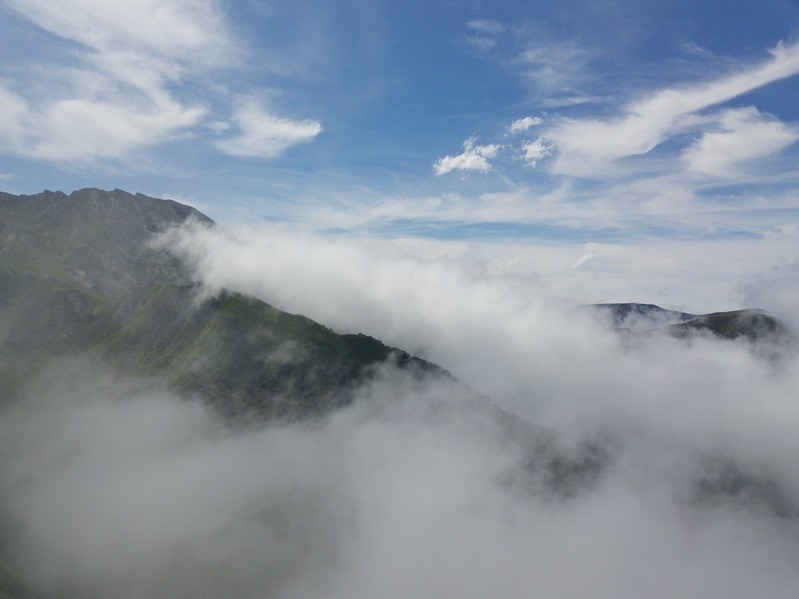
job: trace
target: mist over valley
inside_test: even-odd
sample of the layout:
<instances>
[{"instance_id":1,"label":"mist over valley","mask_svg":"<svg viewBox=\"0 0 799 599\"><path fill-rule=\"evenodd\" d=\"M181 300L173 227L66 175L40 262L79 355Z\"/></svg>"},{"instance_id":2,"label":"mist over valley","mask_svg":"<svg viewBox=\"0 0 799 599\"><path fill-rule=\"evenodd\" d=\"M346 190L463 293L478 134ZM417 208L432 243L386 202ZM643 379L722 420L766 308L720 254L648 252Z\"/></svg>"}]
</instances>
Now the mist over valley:
<instances>
[{"instance_id":1,"label":"mist over valley","mask_svg":"<svg viewBox=\"0 0 799 599\"><path fill-rule=\"evenodd\" d=\"M377 236L311 233L281 223L222 226L185 204L117 191L0 195L0 588L12 597L531 597L792 597L799 585L799 478L795 458L799 449L799 367L791 302L743 305L740 310L705 314L633 302L589 306L559 294L535 277L522 278L480 266L479 256ZM793 297L799 281L788 266L748 294L753 300Z\"/></svg>"}]
</instances>

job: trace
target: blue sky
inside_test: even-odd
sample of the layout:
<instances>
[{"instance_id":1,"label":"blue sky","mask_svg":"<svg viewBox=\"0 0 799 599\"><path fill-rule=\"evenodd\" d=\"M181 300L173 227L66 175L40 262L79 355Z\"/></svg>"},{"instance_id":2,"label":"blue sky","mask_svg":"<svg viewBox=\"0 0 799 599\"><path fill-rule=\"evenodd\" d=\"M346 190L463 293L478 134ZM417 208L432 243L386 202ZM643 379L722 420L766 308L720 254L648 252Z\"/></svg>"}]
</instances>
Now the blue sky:
<instances>
[{"instance_id":1,"label":"blue sky","mask_svg":"<svg viewBox=\"0 0 799 599\"><path fill-rule=\"evenodd\" d=\"M293 2L145 0L125 7L100 0L4 0L0 10L0 188L13 193L34 193L43 189L118 188L189 202L223 223L249 219L296 222L313 229L456 242L488 243L525 248L569 248L559 260L570 270L592 267L595 279L625 272L621 262L601 262L615 251L708 255L705 271L723 260L749 260L738 275L755 273L794 259L799 231L799 143L799 7L793 2L627 1L583 2L375 1ZM665 286L655 281L627 291L642 299Z\"/></svg>"}]
</instances>

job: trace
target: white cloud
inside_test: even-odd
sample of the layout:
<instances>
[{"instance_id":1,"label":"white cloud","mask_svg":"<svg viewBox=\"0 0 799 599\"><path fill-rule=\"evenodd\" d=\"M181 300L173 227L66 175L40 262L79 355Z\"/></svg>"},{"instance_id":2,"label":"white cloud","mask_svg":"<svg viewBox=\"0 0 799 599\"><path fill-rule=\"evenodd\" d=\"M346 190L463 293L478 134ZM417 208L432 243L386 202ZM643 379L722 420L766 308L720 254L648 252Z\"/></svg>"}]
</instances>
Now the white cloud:
<instances>
[{"instance_id":1,"label":"white cloud","mask_svg":"<svg viewBox=\"0 0 799 599\"><path fill-rule=\"evenodd\" d=\"M110 7L98 0L70 0L61 4L37 0L30 2L13 2L13 6L30 20L58 36L81 44L85 50L77 55L80 64L66 69L48 68L53 80L52 91L40 97L34 94L16 95L9 90L0 90L0 101L6 109L0 116L0 135L5 139L7 151L42 160L83 165L101 159L123 159L135 152L170 140L199 126L212 110L208 102L178 99L173 84L191 79L207 87L206 77L215 69L228 63L240 52L227 27L224 12L215 0L149 0ZM233 156L273 158L292 145L310 139L322 131L319 123L310 120L295 121L277 116L250 100L240 103L233 117L241 135L217 142L217 148ZM202 129L219 134L231 126L215 118Z\"/></svg>"},{"instance_id":2,"label":"white cloud","mask_svg":"<svg viewBox=\"0 0 799 599\"><path fill-rule=\"evenodd\" d=\"M271 159L279 155L290 146L309 141L319 134L322 130L321 124L311 120L296 121L275 116L266 110L255 99L246 99L237 110L234 119L241 132L239 136L218 142L217 147L224 152L235 156Z\"/></svg>"},{"instance_id":3,"label":"white cloud","mask_svg":"<svg viewBox=\"0 0 799 599\"><path fill-rule=\"evenodd\" d=\"M497 44L497 39L489 36L481 36L476 35L467 37L467 42L480 53L489 53Z\"/></svg>"},{"instance_id":4,"label":"white cloud","mask_svg":"<svg viewBox=\"0 0 799 599\"><path fill-rule=\"evenodd\" d=\"M210 0L147 0L116 4L112 7L102 0L67 0L60 2L45 0L8 0L11 6L41 27L60 37L78 42L102 54L133 51L150 55L154 54L170 60L193 62L218 61L234 49L232 39L227 32L224 15L217 2Z\"/></svg>"},{"instance_id":5,"label":"white cloud","mask_svg":"<svg viewBox=\"0 0 799 599\"><path fill-rule=\"evenodd\" d=\"M535 167L538 161L549 155L551 151L549 147L546 143L543 138L538 138L534 140L525 142L522 146L522 149L524 153L524 159L531 167Z\"/></svg>"},{"instance_id":6,"label":"white cloud","mask_svg":"<svg viewBox=\"0 0 799 599\"><path fill-rule=\"evenodd\" d=\"M597 257L594 251L587 251L571 265L571 269L578 269L584 267L593 261Z\"/></svg>"},{"instance_id":7,"label":"white cloud","mask_svg":"<svg viewBox=\"0 0 799 599\"><path fill-rule=\"evenodd\" d=\"M651 336L628 349L612 331L546 287L536 275L523 276L507 261L494 271L476 266L468 247L417 248L383 239L322 236L265 226L258 230L197 229L174 232L172 248L191 260L201 281L254 293L274 305L310 316L339 331L362 331L435 360L494 400L535 424L514 429L509 418L440 381L413 381L388 367L356 392L360 402L314 423L253 425L226 431L200 405L151 390L128 393L118 380L105 381L96 368L67 368L59 375L31 381L25 400L1 407L0 501L14 516L15 534L5 541L17 569L45 591L66 587L75 596L288 598L529 597L531 588L545 597L792 597L798 584L794 516L778 518L769 509L769 494L793 509L799 504L799 478L795 466L799 421L795 403L799 374L796 354L785 353L783 366L762 359L745 344L699 338L688 344ZM715 479L728 496L704 498L696 481L711 472L716 460L741 467L755 482L736 495L733 474ZM591 478L590 462L557 461L552 474L539 461L549 446L557 458L582 457L580 441L606 442L608 465ZM640 257L635 277L656 266L703 257L703 248L689 248L680 256L661 245ZM787 310L796 304L796 270L777 283ZM619 249L588 243L577 251L601 253L603 262L620 262ZM551 492L547 479L578 480L569 499ZM587 274L567 269L575 254L562 255L560 270L573 277ZM519 259L545 255L544 246Z\"/></svg>"},{"instance_id":8,"label":"white cloud","mask_svg":"<svg viewBox=\"0 0 799 599\"><path fill-rule=\"evenodd\" d=\"M488 19L475 19L467 22L467 27L473 30L490 34L496 35L506 30L503 24L497 21Z\"/></svg>"},{"instance_id":9,"label":"white cloud","mask_svg":"<svg viewBox=\"0 0 799 599\"><path fill-rule=\"evenodd\" d=\"M513 121L509 127L509 133L514 134L524 132L535 126L540 125L544 120L540 117L535 117L527 116Z\"/></svg>"},{"instance_id":10,"label":"white cloud","mask_svg":"<svg viewBox=\"0 0 799 599\"><path fill-rule=\"evenodd\" d=\"M772 59L767 62L709 82L691 86L667 88L625 106L621 117L609 120L587 119L566 119L547 132L547 137L559 150L551 167L556 173L580 176L604 176L613 162L621 158L645 154L673 135L694 128L708 118L694 116L699 112L774 81L799 73L799 44L785 46L781 44L772 51Z\"/></svg>"},{"instance_id":11,"label":"white cloud","mask_svg":"<svg viewBox=\"0 0 799 599\"><path fill-rule=\"evenodd\" d=\"M10 91L5 89L0 84L0 139L4 140L9 147L16 149L22 145L25 134L24 124L26 120L28 109L24 99Z\"/></svg>"},{"instance_id":12,"label":"white cloud","mask_svg":"<svg viewBox=\"0 0 799 599\"><path fill-rule=\"evenodd\" d=\"M746 344L721 344L699 341L692 347L665 342L619 354L619 340L596 327L574 308L597 292L589 287L570 300L548 288L554 279L545 272L548 247L512 248L512 255L541 258L531 274L495 272L480 266L473 252L448 253L425 250L415 255L413 247L379 239L311 235L267 226L260 230L183 232L172 239L174 249L197 266L198 278L216 287L228 287L253 294L278 307L309 316L340 331L361 331L433 360L503 406L535 420L547 411L563 408L578 421L596 414L597 400L615 408L605 416L647 420L653 428L687 435L695 443L710 448L722 434L742 435L740 441L755 432L741 411L765 398L760 385L771 386L772 367L749 354ZM750 264L764 264L762 255L745 263L747 255L761 251L754 242L737 248L732 243L715 248L707 244L663 243L629 247L590 243L578 251L602 255L601 269L570 269L573 248L560 255L557 275L593 284L593 276L616 293L604 301L647 301L624 285L650 286L652 295L665 290L671 302L704 297L706 312L715 309L732 309L735 282ZM786 369L787 380L775 384L773 405L759 413L764 431L790 410L790 427L799 426L798 416L784 402L789 396L799 370ZM707 296L703 285L712 283L726 279L726 294ZM784 298L795 297L797 282L794 271L780 283L794 291L781 293ZM789 435L779 440L793 446L797 442ZM733 420L713 424L720 414ZM703 396L701 405L691 405L691 400ZM550 413L550 417L565 418L567 413ZM686 409L690 423L681 420Z\"/></svg>"},{"instance_id":13,"label":"white cloud","mask_svg":"<svg viewBox=\"0 0 799 599\"><path fill-rule=\"evenodd\" d=\"M796 330L799 330L799 316L795 307L799 304L799 262L782 263L767 273L760 273L741 282L741 290L744 298L748 305L766 310L770 313L792 324Z\"/></svg>"},{"instance_id":14,"label":"white cloud","mask_svg":"<svg viewBox=\"0 0 799 599\"><path fill-rule=\"evenodd\" d=\"M558 105L580 103L587 100L579 89L586 80L587 65L599 50L595 49L590 52L572 41L567 42L542 40L539 31L531 34L532 41L512 58L508 60L508 66L515 71L532 86L539 105L557 106ZM574 97L581 97L581 101L575 102Z\"/></svg>"},{"instance_id":15,"label":"white cloud","mask_svg":"<svg viewBox=\"0 0 799 599\"><path fill-rule=\"evenodd\" d=\"M57 36L82 45L81 51L72 53L73 62L67 67L51 64L29 72L27 83L17 82L16 87L27 91L17 94L16 113L2 112L0 131L6 142L6 150L39 160L83 164L99 159L121 159L140 149L168 141L185 129L195 126L207 112L207 107L196 102L184 103L170 91L170 84L224 63L236 50L226 29L223 15L215 2L177 0L173 1L155 0L110 6L97 0L70 0L59 3L35 0L30 2L11 2L12 6L28 19ZM5 92L6 97L12 93L10 86ZM42 78L49 78L44 86Z\"/></svg>"},{"instance_id":16,"label":"white cloud","mask_svg":"<svg viewBox=\"0 0 799 599\"><path fill-rule=\"evenodd\" d=\"M475 19L467 23L467 28L471 30L474 34L467 36L466 41L480 53L487 53L497 46L498 40L498 36L506 29L500 22L486 19Z\"/></svg>"},{"instance_id":17,"label":"white cloud","mask_svg":"<svg viewBox=\"0 0 799 599\"><path fill-rule=\"evenodd\" d=\"M707 132L682 153L689 171L721 177L737 176L736 170L748 162L779 152L799 139L799 131L795 128L762 114L753 107L727 110L719 114L719 130Z\"/></svg>"},{"instance_id":18,"label":"white cloud","mask_svg":"<svg viewBox=\"0 0 799 599\"><path fill-rule=\"evenodd\" d=\"M134 150L167 140L179 130L195 124L205 114L202 108L186 108L172 103L147 109L123 103L107 103L82 100L68 100L55 103L43 116L41 133L28 150L29 155L41 159L57 161L89 161L94 158L123 158Z\"/></svg>"},{"instance_id":19,"label":"white cloud","mask_svg":"<svg viewBox=\"0 0 799 599\"><path fill-rule=\"evenodd\" d=\"M231 128L231 124L225 121L214 121L206 124L207 127L212 131L219 134L223 133Z\"/></svg>"},{"instance_id":20,"label":"white cloud","mask_svg":"<svg viewBox=\"0 0 799 599\"><path fill-rule=\"evenodd\" d=\"M0 89L0 102L6 109L0 115L0 134L8 151L36 159L85 165L100 159L127 159L135 152L194 131L211 112L211 101L198 101L196 93L185 100L181 99L175 83L193 82L208 90L207 80L214 70L229 63L240 51L228 29L224 12L215 0L149 0L110 7L98 0L70 0L60 3L39 0L11 3L20 13L51 33L84 46L82 51L74 55L79 65L61 69L52 65L45 68L43 76L52 76L46 92L33 93L42 85L29 85L25 94ZM218 148L231 156L273 158L291 145L310 139L322 131L319 123L310 120L295 121L277 116L249 99L237 107L233 118L241 134L218 142ZM215 118L200 131L220 134L230 125ZM208 96L220 95L236 96L227 89L217 89Z\"/></svg>"},{"instance_id":21,"label":"white cloud","mask_svg":"<svg viewBox=\"0 0 799 599\"><path fill-rule=\"evenodd\" d=\"M500 147L498 144L480 145L475 145L476 138L471 138L464 141L463 146L464 150L461 154L453 156L446 156L438 160L433 167L436 175L442 175L450 172L454 170L474 170L481 171L485 173L491 170L491 166L488 160L495 157Z\"/></svg>"},{"instance_id":22,"label":"white cloud","mask_svg":"<svg viewBox=\"0 0 799 599\"><path fill-rule=\"evenodd\" d=\"M205 114L205 108L185 106L166 97L150 99L118 96L111 100L104 100L97 97L78 97L56 100L40 108L34 107L24 99L0 87L0 103L5 104L7 109L0 120L0 137L6 141L6 151L41 160L85 165L96 159L120 159L138 149L169 140L181 130L195 125Z\"/></svg>"},{"instance_id":23,"label":"white cloud","mask_svg":"<svg viewBox=\"0 0 799 599\"><path fill-rule=\"evenodd\" d=\"M797 422L789 409L777 407L791 395L775 381L769 384L751 359L711 343L700 343L687 360L666 368L660 365L680 350L667 344L637 350L644 356L628 356L613 347L571 362L562 354L549 365L564 380L558 385L540 384L535 399L556 394L561 404L572 404L575 388L594 401L586 416L612 418L619 407L630 411L617 419L611 463L593 482L575 473L575 496L564 498L548 490L545 455L536 455L530 434L541 429L515 430L441 383L415 384L389 368L359 392L360 402L310 426L289 423L227 431L197 404L149 389L124 393L120 386L99 382L98 370L65 369L19 403L3 407L0 428L5 443L0 457L3 507L13 511L15 534L3 540L15 569L38 590L67 589L76 596L153 597L328 597L332 599L530 597L530 588L545 597L691 598L791 596L799 580L795 565L796 534L789 521L758 512L756 501L733 504L692 502L691 479L702 472L702 449L721 450L711 442L694 445L701 432L725 448L737 441L746 445L746 453L766 462L756 473L766 475L776 461L780 484L795 482L790 439ZM746 405L752 386L716 388L726 371L738 367L772 391ZM574 427L562 441L550 434L547 449L563 461L582 457ZM763 428L781 416L787 417L774 428ZM504 358L485 353L489 363Z\"/></svg>"}]
</instances>

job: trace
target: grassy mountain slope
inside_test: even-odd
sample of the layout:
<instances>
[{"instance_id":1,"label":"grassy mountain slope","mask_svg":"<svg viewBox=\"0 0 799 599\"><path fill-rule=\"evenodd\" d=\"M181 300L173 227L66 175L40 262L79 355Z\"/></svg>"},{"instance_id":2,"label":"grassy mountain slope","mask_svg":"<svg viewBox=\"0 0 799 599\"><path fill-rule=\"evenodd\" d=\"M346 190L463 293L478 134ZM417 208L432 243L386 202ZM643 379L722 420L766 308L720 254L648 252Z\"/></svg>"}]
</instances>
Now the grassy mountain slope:
<instances>
[{"instance_id":1,"label":"grassy mountain slope","mask_svg":"<svg viewBox=\"0 0 799 599\"><path fill-rule=\"evenodd\" d=\"M117 190L108 192L88 188L71 194L48 192L32 196L0 195L0 383L6 396L12 395L38 368L54 357L84 352L99 356L127 373L163 378L176 389L204 397L228 414L245 410L267 416L293 417L323 411L347 401L346 392L352 384L370 376L374 367L394 354L402 366L444 372L364 335L340 335L302 316L287 314L256 299L228 292L199 304L189 274L169 253L149 247L148 239L166 228L194 219L211 224L211 220L188 206Z\"/></svg>"},{"instance_id":2,"label":"grassy mountain slope","mask_svg":"<svg viewBox=\"0 0 799 599\"><path fill-rule=\"evenodd\" d=\"M713 313L699 316L686 322L670 326L668 331L673 335L679 337L685 337L700 331L708 331L719 337L733 339L744 337L751 341L757 341L770 338L774 338L787 336L789 332L787 325L780 320L758 310L748 309L742 310Z\"/></svg>"}]
</instances>

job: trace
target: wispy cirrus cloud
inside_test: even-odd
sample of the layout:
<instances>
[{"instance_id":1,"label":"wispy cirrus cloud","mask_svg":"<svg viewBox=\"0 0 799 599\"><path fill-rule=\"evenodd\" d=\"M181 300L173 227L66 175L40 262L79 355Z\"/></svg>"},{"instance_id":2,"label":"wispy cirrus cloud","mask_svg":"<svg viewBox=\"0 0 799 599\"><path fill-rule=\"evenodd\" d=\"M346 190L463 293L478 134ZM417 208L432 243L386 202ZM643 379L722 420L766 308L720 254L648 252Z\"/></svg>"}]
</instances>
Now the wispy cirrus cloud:
<instances>
[{"instance_id":1,"label":"wispy cirrus cloud","mask_svg":"<svg viewBox=\"0 0 799 599\"><path fill-rule=\"evenodd\" d=\"M182 101L169 91L169 85L210 64L222 62L235 51L235 45L225 28L222 14L213 2L159 2L154 0L117 6L112 10L104 3L91 0L74 0L56 3L35 0L31 2L12 1L10 5L34 24L65 41L79 44L71 54L75 61L66 68L53 64L34 71L32 76L52 77L51 85L42 94L42 81L17 82L18 92L10 85L4 89L5 103L13 102L13 112L3 112L5 126L0 126L7 143L7 151L35 159L59 162L82 163L105 158L120 158L135 150L165 141L182 130L199 122L207 110L203 103Z\"/></svg>"},{"instance_id":2,"label":"wispy cirrus cloud","mask_svg":"<svg viewBox=\"0 0 799 599\"><path fill-rule=\"evenodd\" d=\"M557 174L592 177L604 176L617 160L647 153L666 140L680 133L703 131L702 125L713 124L724 118L724 113L707 115L700 112L723 103L767 84L799 73L799 44L788 46L781 44L771 51L772 58L768 61L710 81L692 85L667 87L623 106L621 116L610 119L565 119L555 125L545 134L558 150L551 169Z\"/></svg>"},{"instance_id":3,"label":"wispy cirrus cloud","mask_svg":"<svg viewBox=\"0 0 799 599\"><path fill-rule=\"evenodd\" d=\"M9 5L44 29L58 36L75 41L104 55L137 49L150 57L190 62L198 61L205 62L218 60L234 49L234 45L225 23L224 15L217 2L205 0L194 1L182 0L143 0L139 2L118 4L112 7L100 0L68 0L61 2L42 0L8 0Z\"/></svg>"},{"instance_id":4,"label":"wispy cirrus cloud","mask_svg":"<svg viewBox=\"0 0 799 599\"><path fill-rule=\"evenodd\" d=\"M271 159L277 156L290 146L309 141L323 131L320 122L311 120L295 121L290 119L278 117L268 111L255 99L249 98L236 111L234 119L240 131L239 135L219 142L215 145L222 151L233 156L253 158Z\"/></svg>"},{"instance_id":5,"label":"wispy cirrus cloud","mask_svg":"<svg viewBox=\"0 0 799 599\"><path fill-rule=\"evenodd\" d=\"M706 132L682 153L688 171L724 178L735 177L740 171L741 165L779 152L799 139L799 129L763 114L753 107L726 110L720 113L716 130Z\"/></svg>"},{"instance_id":6,"label":"wispy cirrus cloud","mask_svg":"<svg viewBox=\"0 0 799 599\"><path fill-rule=\"evenodd\" d=\"M226 112L223 104L238 94L230 83L212 83L219 68L235 66L245 52L232 33L221 5L213 0L148 0L111 6L97 0L68 0L61 2L10 0L9 5L28 21L60 39L65 49L63 63L54 62L15 72L15 76L0 83L0 102L6 110L0 111L0 135L7 153L43 161L81 166L107 160L130 158L133 154L186 135L198 135L208 131L229 128L214 111ZM255 147L252 136L257 134L246 109L239 108L233 116L246 138L238 140L241 151L228 154L247 155L244 146ZM273 128L286 129L284 120L274 116ZM214 117L211 125L198 128L210 116ZM277 156L278 152L262 152L262 155ZM276 136L292 136L284 131Z\"/></svg>"},{"instance_id":7,"label":"wispy cirrus cloud","mask_svg":"<svg viewBox=\"0 0 799 599\"><path fill-rule=\"evenodd\" d=\"M753 106L732 106L732 100L776 81L799 74L799 45L777 44L767 61L734 64L724 59L724 74L699 82L675 82L660 85L655 91L640 92L618 103L617 116L598 116L595 111L579 118L548 114L546 119L522 115L504 128L503 147L512 151L496 155L490 166L499 174L491 180L506 188L504 192L484 194L470 201L463 197L456 211L448 201L437 205L439 221L469 222L473 231L478 223L526 223L539 234L569 237L570 232L600 233L606 239L641 239L646 237L761 238L797 217L793 195L774 185L778 179L784 186L797 179L792 169L777 172L780 155L799 140L799 127ZM536 167L536 174L516 169L514 162ZM535 128L535 137L523 135Z\"/></svg>"},{"instance_id":8,"label":"wispy cirrus cloud","mask_svg":"<svg viewBox=\"0 0 799 599\"><path fill-rule=\"evenodd\" d=\"M586 66L590 61L590 54L587 49L573 42L541 40L538 36L527 34L532 40L516 54L507 60L507 66L533 87L541 99L556 103L562 98L574 98L581 95L580 88L587 81Z\"/></svg>"},{"instance_id":9,"label":"wispy cirrus cloud","mask_svg":"<svg viewBox=\"0 0 799 599\"><path fill-rule=\"evenodd\" d=\"M5 152L39 160L76 165L86 165L102 159L121 159L136 151L170 140L185 128L195 125L205 113L202 107L183 106L178 101L146 106L135 103L103 101L87 98L75 98L56 102L42 110L23 102L18 105L18 125L10 133L7 128L0 127L0 132L6 144Z\"/></svg>"},{"instance_id":10,"label":"wispy cirrus cloud","mask_svg":"<svg viewBox=\"0 0 799 599\"><path fill-rule=\"evenodd\" d=\"M575 41L557 36L537 22L525 21L508 22L491 19L472 19L465 24L467 29L466 42L480 56L495 63L526 83L539 104L550 106L578 104L593 101L593 97L582 89L582 85L590 81L587 66L602 48L588 48Z\"/></svg>"},{"instance_id":11,"label":"wispy cirrus cloud","mask_svg":"<svg viewBox=\"0 0 799 599\"><path fill-rule=\"evenodd\" d=\"M501 23L497 21L488 19L475 19L467 22L467 28L471 31L467 38L468 44L481 53L488 53L498 44L498 36L505 30L505 26Z\"/></svg>"}]
</instances>

